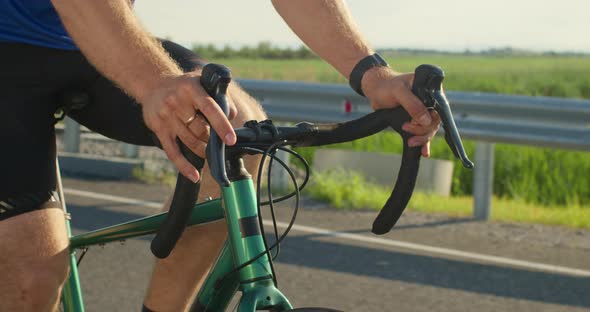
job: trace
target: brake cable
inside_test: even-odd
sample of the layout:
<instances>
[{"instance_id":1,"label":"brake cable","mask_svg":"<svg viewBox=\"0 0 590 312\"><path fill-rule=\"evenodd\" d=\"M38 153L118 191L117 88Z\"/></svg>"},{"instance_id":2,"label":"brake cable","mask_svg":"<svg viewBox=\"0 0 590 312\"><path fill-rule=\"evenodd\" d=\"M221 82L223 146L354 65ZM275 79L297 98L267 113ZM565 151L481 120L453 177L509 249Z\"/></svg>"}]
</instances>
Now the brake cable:
<instances>
[{"instance_id":1,"label":"brake cable","mask_svg":"<svg viewBox=\"0 0 590 312\"><path fill-rule=\"evenodd\" d=\"M293 193L273 201L273 203L295 196L295 208L291 219L286 229L280 237L269 247L266 241L264 239L266 250L239 266L233 269L215 282L215 289L217 290L229 276L237 272L243 268L253 263L266 254L268 255L270 250L276 247L286 238L295 222L300 204L300 192L303 188L304 184L300 187L293 172L285 162L272 154L267 153L267 155L278 162L288 173L295 188ZM279 149L284 150L292 154L297 158L301 160L306 169L305 184L309 178L309 165L300 155L293 151L281 146ZM265 154L265 150L252 147L239 147L240 149L261 154ZM264 161L266 157L263 155L259 167L259 176L261 176ZM260 177L257 181L257 197L259 200L260 194L260 186L261 180ZM258 212L260 225L262 223L262 219L260 211L261 202L258 202ZM276 286L276 276L273 271L274 276L273 281ZM282 144L289 144L289 142L282 142ZM261 237L265 238L264 233ZM270 257L268 261L272 261Z\"/></svg>"},{"instance_id":2,"label":"brake cable","mask_svg":"<svg viewBox=\"0 0 590 312\"><path fill-rule=\"evenodd\" d=\"M259 225L262 239L266 248L265 252L266 252L268 259L272 277L275 287L278 287L278 285L273 262L273 258L271 254L271 250L268 246L264 229L264 226L261 212L260 197L262 174L266 158L269 154L271 156L268 168L268 180L270 184L270 179L272 167L272 162L275 158L275 151L278 146L286 143L281 141L272 144L264 152L260 162L257 178L257 189L256 193L257 201L256 200ZM272 200L272 193L269 183L268 188L269 192L268 193L274 230L277 243L276 249L280 251L280 243L278 243L278 233Z\"/></svg>"}]
</instances>

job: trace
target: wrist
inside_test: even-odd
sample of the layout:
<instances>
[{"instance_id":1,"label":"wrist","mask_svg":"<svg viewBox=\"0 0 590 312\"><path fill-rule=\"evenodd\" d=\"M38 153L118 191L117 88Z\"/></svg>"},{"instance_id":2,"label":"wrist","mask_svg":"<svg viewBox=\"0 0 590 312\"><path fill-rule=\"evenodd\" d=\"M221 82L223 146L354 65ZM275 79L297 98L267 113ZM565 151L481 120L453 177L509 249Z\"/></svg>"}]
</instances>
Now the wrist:
<instances>
[{"instance_id":1,"label":"wrist","mask_svg":"<svg viewBox=\"0 0 590 312\"><path fill-rule=\"evenodd\" d=\"M375 68L379 68L383 67L388 68L389 66L385 60L379 55L379 54L376 53L366 56L360 60L358 62L354 67L351 72L349 76L349 84L353 90L355 90L359 95L365 96L364 90L362 86L362 81L364 77L367 72L372 70Z\"/></svg>"},{"instance_id":2,"label":"wrist","mask_svg":"<svg viewBox=\"0 0 590 312\"><path fill-rule=\"evenodd\" d=\"M393 79L397 74L389 67L374 67L366 71L361 80L361 85L364 95L369 99L374 98L378 89L379 85L386 81Z\"/></svg>"},{"instance_id":3,"label":"wrist","mask_svg":"<svg viewBox=\"0 0 590 312\"><path fill-rule=\"evenodd\" d=\"M144 100L160 90L171 84L172 81L183 75L183 71L179 66L168 54L159 42L152 38L145 37L146 41L145 46L141 54L135 57L134 67L137 68L132 75L125 77L128 81L130 78L131 95L135 97L142 104Z\"/></svg>"}]
</instances>

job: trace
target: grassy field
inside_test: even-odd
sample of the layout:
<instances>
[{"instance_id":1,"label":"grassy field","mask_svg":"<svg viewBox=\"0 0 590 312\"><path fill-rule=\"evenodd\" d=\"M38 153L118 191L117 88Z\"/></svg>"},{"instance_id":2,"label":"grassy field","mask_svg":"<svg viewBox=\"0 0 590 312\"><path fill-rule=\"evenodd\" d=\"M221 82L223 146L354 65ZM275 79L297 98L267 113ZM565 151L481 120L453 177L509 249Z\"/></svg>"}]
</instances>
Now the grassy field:
<instances>
[{"instance_id":1,"label":"grassy field","mask_svg":"<svg viewBox=\"0 0 590 312\"><path fill-rule=\"evenodd\" d=\"M401 72L412 72L417 65L427 63L439 65L446 71L445 88L449 90L460 91L474 91L528 95L538 95L583 98L590 98L590 57L575 56L476 56L454 55L423 55L419 56L405 55L387 57L387 60L394 69ZM221 59L220 62L230 67L236 77L257 79L290 80L317 82L346 83L345 79L327 64L320 60L293 60L285 61L281 60L245 59Z\"/></svg>"},{"instance_id":2,"label":"grassy field","mask_svg":"<svg viewBox=\"0 0 590 312\"><path fill-rule=\"evenodd\" d=\"M379 185L368 182L362 175L353 172L333 171L329 172L315 173L311 180L311 185L304 191L311 197L328 202L334 207L340 209L357 209L380 210L390 196L391 190ZM569 227L590 229L590 206L571 205L567 206L551 205L542 206L528 203L522 200L509 199L494 197L492 200L491 219L500 221L536 223L565 226ZM467 195L447 197L444 196L415 192L408 205L409 210L433 213L442 213L453 216L462 217L471 217L473 210L473 198Z\"/></svg>"}]
</instances>

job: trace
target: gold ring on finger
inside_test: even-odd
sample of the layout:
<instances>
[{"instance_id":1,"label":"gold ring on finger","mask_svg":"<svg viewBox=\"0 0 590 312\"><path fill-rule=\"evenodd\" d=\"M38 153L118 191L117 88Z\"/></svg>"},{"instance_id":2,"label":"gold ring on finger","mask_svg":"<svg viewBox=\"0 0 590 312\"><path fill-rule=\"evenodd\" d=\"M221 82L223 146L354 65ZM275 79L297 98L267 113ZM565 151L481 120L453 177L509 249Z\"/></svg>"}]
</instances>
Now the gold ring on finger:
<instances>
[{"instance_id":1,"label":"gold ring on finger","mask_svg":"<svg viewBox=\"0 0 590 312\"><path fill-rule=\"evenodd\" d=\"M185 122L185 125L188 126L193 122L198 115L198 112L195 112L195 114L187 119Z\"/></svg>"}]
</instances>

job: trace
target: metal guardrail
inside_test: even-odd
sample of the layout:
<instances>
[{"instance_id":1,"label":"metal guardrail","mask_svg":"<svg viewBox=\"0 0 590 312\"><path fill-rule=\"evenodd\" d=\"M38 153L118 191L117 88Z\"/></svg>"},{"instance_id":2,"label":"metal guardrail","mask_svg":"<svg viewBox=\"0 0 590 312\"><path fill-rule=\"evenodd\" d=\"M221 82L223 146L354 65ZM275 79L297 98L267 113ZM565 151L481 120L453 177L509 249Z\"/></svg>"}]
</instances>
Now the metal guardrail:
<instances>
[{"instance_id":1,"label":"metal guardrail","mask_svg":"<svg viewBox=\"0 0 590 312\"><path fill-rule=\"evenodd\" d=\"M476 140L474 180L474 216L479 219L487 219L490 215L494 160L494 142L561 148L590 151L590 100L519 96L481 93L451 92L447 92L457 125L463 138ZM246 91L261 102L267 113L272 119L286 121L337 122L358 118L372 111L369 102L345 85L239 79L239 83ZM126 147L126 155L133 157L137 154L135 149Z\"/></svg>"},{"instance_id":2,"label":"metal guardrail","mask_svg":"<svg viewBox=\"0 0 590 312\"><path fill-rule=\"evenodd\" d=\"M447 93L455 119L463 138L492 142L513 143L527 145L554 147L581 150L590 150L590 101L586 100L543 97L517 96L483 93L451 92ZM243 88L260 101L271 118L289 121L307 120L313 122L338 122L361 117L372 110L366 98L359 96L347 86L334 84L318 84L295 82L248 80L238 80ZM352 106L352 112L345 112L347 100Z\"/></svg>"}]
</instances>

